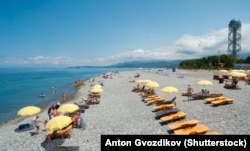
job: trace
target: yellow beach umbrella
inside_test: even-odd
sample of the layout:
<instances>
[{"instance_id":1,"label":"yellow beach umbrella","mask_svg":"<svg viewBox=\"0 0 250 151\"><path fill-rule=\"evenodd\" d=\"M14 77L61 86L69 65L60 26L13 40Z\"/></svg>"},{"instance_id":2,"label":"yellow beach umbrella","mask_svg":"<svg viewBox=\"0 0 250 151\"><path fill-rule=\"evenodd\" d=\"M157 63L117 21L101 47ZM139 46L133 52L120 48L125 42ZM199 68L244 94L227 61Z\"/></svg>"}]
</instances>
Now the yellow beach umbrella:
<instances>
[{"instance_id":1,"label":"yellow beach umbrella","mask_svg":"<svg viewBox=\"0 0 250 151\"><path fill-rule=\"evenodd\" d=\"M149 81L151 82L147 82L146 85L151 88L155 88L159 87L159 84L158 83L154 81Z\"/></svg>"},{"instance_id":2,"label":"yellow beach umbrella","mask_svg":"<svg viewBox=\"0 0 250 151\"><path fill-rule=\"evenodd\" d=\"M228 70L219 70L220 73L228 73Z\"/></svg>"},{"instance_id":3,"label":"yellow beach umbrella","mask_svg":"<svg viewBox=\"0 0 250 151\"><path fill-rule=\"evenodd\" d=\"M48 121L45 127L46 130L53 131L60 130L69 125L72 121L70 117L66 116L57 116Z\"/></svg>"},{"instance_id":4,"label":"yellow beach umbrella","mask_svg":"<svg viewBox=\"0 0 250 151\"><path fill-rule=\"evenodd\" d=\"M76 111L79 110L79 106L75 104L64 104L60 106L57 110L57 112L65 114L66 113L71 113Z\"/></svg>"},{"instance_id":5,"label":"yellow beach umbrella","mask_svg":"<svg viewBox=\"0 0 250 151\"><path fill-rule=\"evenodd\" d=\"M36 114L40 112L42 110L38 107L34 106L29 106L25 107L19 110L17 114L17 115L22 116L31 116Z\"/></svg>"},{"instance_id":6,"label":"yellow beach umbrella","mask_svg":"<svg viewBox=\"0 0 250 151\"><path fill-rule=\"evenodd\" d=\"M141 80L136 80L136 83L144 83L151 82L151 80L147 80L139 79Z\"/></svg>"},{"instance_id":7,"label":"yellow beach umbrella","mask_svg":"<svg viewBox=\"0 0 250 151\"><path fill-rule=\"evenodd\" d=\"M178 89L174 87L168 86L170 87L165 87L161 89L161 92L166 93L174 93L178 92Z\"/></svg>"},{"instance_id":8,"label":"yellow beach umbrella","mask_svg":"<svg viewBox=\"0 0 250 151\"><path fill-rule=\"evenodd\" d=\"M219 70L218 74L224 75L228 75L229 71L227 70Z\"/></svg>"},{"instance_id":9,"label":"yellow beach umbrella","mask_svg":"<svg viewBox=\"0 0 250 151\"><path fill-rule=\"evenodd\" d=\"M90 92L93 93L98 93L103 91L103 89L99 88L93 88L95 89L91 89Z\"/></svg>"},{"instance_id":10,"label":"yellow beach umbrella","mask_svg":"<svg viewBox=\"0 0 250 151\"><path fill-rule=\"evenodd\" d=\"M140 80L136 80L136 83L144 83L146 81L141 79Z\"/></svg>"},{"instance_id":11,"label":"yellow beach umbrella","mask_svg":"<svg viewBox=\"0 0 250 151\"><path fill-rule=\"evenodd\" d=\"M92 85L91 89L95 89L96 88L101 89L103 87L101 85L97 84L93 86Z\"/></svg>"},{"instance_id":12,"label":"yellow beach umbrella","mask_svg":"<svg viewBox=\"0 0 250 151\"><path fill-rule=\"evenodd\" d=\"M238 70L237 72L244 73L246 73L246 71L241 69L242 70Z\"/></svg>"},{"instance_id":13,"label":"yellow beach umbrella","mask_svg":"<svg viewBox=\"0 0 250 151\"><path fill-rule=\"evenodd\" d=\"M229 75L235 77L246 77L248 75L246 73L236 72L230 72Z\"/></svg>"},{"instance_id":14,"label":"yellow beach umbrella","mask_svg":"<svg viewBox=\"0 0 250 151\"><path fill-rule=\"evenodd\" d=\"M249 78L250 75L250 70L247 70L246 73Z\"/></svg>"},{"instance_id":15,"label":"yellow beach umbrella","mask_svg":"<svg viewBox=\"0 0 250 151\"><path fill-rule=\"evenodd\" d=\"M199 81L195 84L202 86L209 86L213 85L213 83L207 80L201 80Z\"/></svg>"}]
</instances>

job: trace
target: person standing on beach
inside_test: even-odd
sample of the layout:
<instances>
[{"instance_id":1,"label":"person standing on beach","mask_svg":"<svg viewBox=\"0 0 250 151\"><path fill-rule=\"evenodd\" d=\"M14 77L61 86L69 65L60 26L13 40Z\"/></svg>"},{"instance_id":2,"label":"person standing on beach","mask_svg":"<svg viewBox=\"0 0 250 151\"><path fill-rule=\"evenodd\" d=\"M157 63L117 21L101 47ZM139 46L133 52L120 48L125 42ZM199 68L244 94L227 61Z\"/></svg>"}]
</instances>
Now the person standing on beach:
<instances>
[{"instance_id":1,"label":"person standing on beach","mask_svg":"<svg viewBox=\"0 0 250 151\"><path fill-rule=\"evenodd\" d=\"M63 91L62 96L62 103L64 103L65 102L67 98L65 93Z\"/></svg>"},{"instance_id":2,"label":"person standing on beach","mask_svg":"<svg viewBox=\"0 0 250 151\"><path fill-rule=\"evenodd\" d=\"M57 111L54 106L53 106L50 112L50 115L51 119L57 116Z\"/></svg>"},{"instance_id":3,"label":"person standing on beach","mask_svg":"<svg viewBox=\"0 0 250 151\"><path fill-rule=\"evenodd\" d=\"M189 86L188 84L187 91L188 96L188 100L189 102L192 98L193 89L190 84Z\"/></svg>"},{"instance_id":4,"label":"person standing on beach","mask_svg":"<svg viewBox=\"0 0 250 151\"><path fill-rule=\"evenodd\" d=\"M51 119L51 110L55 107L53 105L49 107L48 112L49 119Z\"/></svg>"},{"instance_id":5,"label":"person standing on beach","mask_svg":"<svg viewBox=\"0 0 250 151\"><path fill-rule=\"evenodd\" d=\"M35 134L38 135L39 133L40 128L40 124L38 123L45 123L41 121L38 115L37 115L35 119L35 124L36 130Z\"/></svg>"}]
</instances>

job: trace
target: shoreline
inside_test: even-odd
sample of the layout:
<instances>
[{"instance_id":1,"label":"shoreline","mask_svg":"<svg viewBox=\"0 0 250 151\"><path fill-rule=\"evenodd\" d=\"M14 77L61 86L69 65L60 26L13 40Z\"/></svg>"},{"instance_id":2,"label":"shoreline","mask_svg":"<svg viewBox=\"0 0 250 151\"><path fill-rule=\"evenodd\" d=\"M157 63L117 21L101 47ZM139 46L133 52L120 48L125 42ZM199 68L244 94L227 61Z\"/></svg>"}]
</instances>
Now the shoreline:
<instances>
[{"instance_id":1,"label":"shoreline","mask_svg":"<svg viewBox=\"0 0 250 151\"><path fill-rule=\"evenodd\" d=\"M86 86L86 83L89 83L90 81L90 79L84 81L85 84L83 86L81 86L76 90L72 93L67 95L67 101L64 103L68 103L74 101L75 99L79 99L81 95L80 92L81 88ZM17 124L21 122L27 118L28 117L19 117L17 114L16 116L10 119L3 121L0 122L0 128L5 124L10 124L8 123ZM60 102L61 105L61 99L57 99L52 101L48 104L42 103L38 106L41 110L41 112L39 113L38 114L42 113L43 112L47 112L48 108L52 105L50 104L57 104L55 103Z\"/></svg>"}]
</instances>

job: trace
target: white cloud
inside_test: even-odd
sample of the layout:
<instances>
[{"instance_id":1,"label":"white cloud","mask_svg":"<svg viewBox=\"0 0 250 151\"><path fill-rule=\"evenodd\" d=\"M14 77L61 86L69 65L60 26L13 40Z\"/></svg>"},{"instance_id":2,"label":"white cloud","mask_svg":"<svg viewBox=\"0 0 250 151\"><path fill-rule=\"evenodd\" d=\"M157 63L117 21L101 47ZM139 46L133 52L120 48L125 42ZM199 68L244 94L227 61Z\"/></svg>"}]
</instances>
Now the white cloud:
<instances>
[{"instance_id":1,"label":"white cloud","mask_svg":"<svg viewBox=\"0 0 250 151\"><path fill-rule=\"evenodd\" d=\"M123 62L135 60L144 60L153 59L166 60L187 59L203 57L212 55L225 54L227 53L228 41L228 28L223 29L215 30L203 35L196 35L186 34L181 37L174 42L173 45L170 45L149 50L145 50L141 48L136 49L117 54L110 56L106 56L95 58L81 59L77 59L61 56L57 56L53 57L40 55L24 59L18 58L0 58L0 64L10 64L14 63L19 64L33 64L68 65L108 65ZM241 52L250 52L250 24L243 24L241 29L241 33L242 37L241 40Z\"/></svg>"},{"instance_id":2,"label":"white cloud","mask_svg":"<svg viewBox=\"0 0 250 151\"><path fill-rule=\"evenodd\" d=\"M216 30L206 34L197 36L188 34L183 35L181 38L177 39L173 45L157 48L150 50L145 50L141 48L125 52L111 56L109 56L102 58L102 63L110 64L122 62L127 61L138 60L157 59L162 60L162 59L166 60L187 59L204 57L214 55L218 55L218 53L223 54L227 54L228 42L228 28L223 28L225 29ZM242 34L241 43L241 52L250 52L250 24L243 24L241 30L241 36Z\"/></svg>"}]
</instances>

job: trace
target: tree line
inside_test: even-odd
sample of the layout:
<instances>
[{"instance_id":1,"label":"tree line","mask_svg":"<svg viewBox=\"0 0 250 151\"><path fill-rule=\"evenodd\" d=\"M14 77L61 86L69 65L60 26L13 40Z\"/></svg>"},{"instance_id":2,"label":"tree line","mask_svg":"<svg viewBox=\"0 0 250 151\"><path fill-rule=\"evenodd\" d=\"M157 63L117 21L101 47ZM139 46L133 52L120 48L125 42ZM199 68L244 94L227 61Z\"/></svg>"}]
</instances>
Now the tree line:
<instances>
[{"instance_id":1,"label":"tree line","mask_svg":"<svg viewBox=\"0 0 250 151\"><path fill-rule=\"evenodd\" d=\"M179 65L179 68L182 69L232 69L234 66L234 64L249 64L250 62L250 56L249 56L245 59L241 59L233 57L235 56L230 55L223 54L219 56L210 56L197 59L193 59L181 61Z\"/></svg>"}]
</instances>

